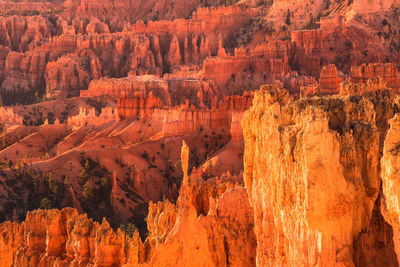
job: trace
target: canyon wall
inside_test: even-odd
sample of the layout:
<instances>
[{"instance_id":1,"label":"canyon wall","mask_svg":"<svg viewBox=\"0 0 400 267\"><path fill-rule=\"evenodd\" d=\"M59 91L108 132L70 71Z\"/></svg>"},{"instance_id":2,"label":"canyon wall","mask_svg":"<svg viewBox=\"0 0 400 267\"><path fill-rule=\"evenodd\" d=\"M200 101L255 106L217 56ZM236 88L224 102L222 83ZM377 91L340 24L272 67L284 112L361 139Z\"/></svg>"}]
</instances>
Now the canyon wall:
<instances>
[{"instance_id":1,"label":"canyon wall","mask_svg":"<svg viewBox=\"0 0 400 267\"><path fill-rule=\"evenodd\" d=\"M105 95L117 97L126 96L134 96L136 92L146 95L152 92L154 96L158 98L166 105L171 105L171 99L168 88L168 83L164 80L155 76L151 75L146 75L142 76L129 76L125 78L104 78L97 80L93 80L90 84L88 90L81 91L81 97L104 96Z\"/></svg>"},{"instance_id":2,"label":"canyon wall","mask_svg":"<svg viewBox=\"0 0 400 267\"><path fill-rule=\"evenodd\" d=\"M397 68L394 64L388 63L378 63L376 64L364 64L360 66L355 66L351 68L350 77L351 81L357 83L366 83L369 79L379 77L385 82L387 86L393 88L396 92L400 92L400 76L399 72Z\"/></svg>"},{"instance_id":3,"label":"canyon wall","mask_svg":"<svg viewBox=\"0 0 400 267\"><path fill-rule=\"evenodd\" d=\"M137 92L135 95L130 97L126 96L119 98L118 103L118 115L120 119L132 118L136 117L146 119L159 120L160 122L163 118L163 113L161 110L164 105L160 99L154 96L151 91L147 97L141 93Z\"/></svg>"},{"instance_id":4,"label":"canyon wall","mask_svg":"<svg viewBox=\"0 0 400 267\"><path fill-rule=\"evenodd\" d=\"M248 89L256 89L262 84L268 81L272 82L285 76L290 71L289 62L289 57L291 53L291 44L287 41L272 41L268 43L260 45L248 51L242 48L236 49L232 55L227 54L224 48L220 45L218 53L216 57L207 58L204 62L203 67L204 77L214 80L220 88L228 87L232 87L231 92L235 92L235 89L243 88Z\"/></svg>"},{"instance_id":5,"label":"canyon wall","mask_svg":"<svg viewBox=\"0 0 400 267\"><path fill-rule=\"evenodd\" d=\"M172 72L184 65L192 65L199 66L208 55L217 55L219 43L227 45L235 31L248 23L255 10L237 6L213 8L198 8L197 2L188 12L193 14L192 18L144 22L136 20L130 21L135 17L134 12L127 17L109 18L107 14L94 14L87 18L91 3L81 3L87 7L78 8L76 1L70 2L66 1L66 11L59 16L48 15L0 17L1 48L0 61L4 63L4 68L0 68L1 95L7 104L13 104L17 102L28 103L39 100L44 94L49 99L70 97L79 95L79 90L87 89L91 80L106 77L120 78L130 75L142 75L153 74L159 76ZM124 12L123 6L139 4L123 2L117 12ZM26 99L22 100L15 96L21 92L27 93ZM112 4L107 1L99 6ZM73 14L76 18L68 18ZM99 7L97 2L94 7Z\"/></svg>"},{"instance_id":6,"label":"canyon wall","mask_svg":"<svg viewBox=\"0 0 400 267\"><path fill-rule=\"evenodd\" d=\"M254 210L255 230L257 238L257 264L261 266L292 265L351 266L367 262L367 266L374 266L374 262L362 261L370 253L375 253L376 261L389 266L397 265L392 240L383 236L391 234L391 228L387 227L384 233L373 230L369 233L370 222L376 221L384 227L385 223L379 211L372 213L380 199L380 154L387 127L387 121L393 114L394 94L387 91L376 91L354 101L347 97L315 98L290 102L286 92L275 87L267 86L256 92L252 107L245 114L242 123L245 141L244 170L244 179L251 204ZM382 245L369 247L373 239L382 240Z\"/></svg>"},{"instance_id":7,"label":"canyon wall","mask_svg":"<svg viewBox=\"0 0 400 267\"><path fill-rule=\"evenodd\" d=\"M203 6L219 6L225 3L223 1L213 0L206 2L195 0L186 1L178 0L171 0L162 2L154 1L154 0L146 2L135 0L130 0L122 1L116 4L111 1L103 1L69 0L63 3L64 10L61 15L61 16L70 21L75 19L79 19L83 20L91 18L95 18L102 22L106 22L109 24L111 31L122 30L125 24L132 23L141 20L145 21L158 20L171 20L179 18L188 18L196 8ZM210 8L203 8L206 10L210 10Z\"/></svg>"},{"instance_id":8,"label":"canyon wall","mask_svg":"<svg viewBox=\"0 0 400 267\"><path fill-rule=\"evenodd\" d=\"M399 161L399 144L400 140L399 133L400 120L399 118L400 114L398 113L389 121L390 127L384 145L383 156L381 161L382 167L382 186L385 197L382 201L381 211L385 219L393 228L394 237L393 238L395 249L398 261L400 261L400 237L399 210L400 212L399 199L400 194L399 190L398 181Z\"/></svg>"},{"instance_id":9,"label":"canyon wall","mask_svg":"<svg viewBox=\"0 0 400 267\"><path fill-rule=\"evenodd\" d=\"M243 143L243 132L241 122L244 112L251 107L253 99L254 94L251 92L246 92L241 96L233 96L225 98L224 107L231 112L231 124L230 128L231 138L231 142L238 143Z\"/></svg>"},{"instance_id":10,"label":"canyon wall","mask_svg":"<svg viewBox=\"0 0 400 267\"><path fill-rule=\"evenodd\" d=\"M227 97L219 103L219 108L214 101L213 108L198 108L190 104L187 98L185 105L173 106L164 105L162 101L151 92L146 97L142 93L136 92L134 96L124 96L118 100L118 116L120 120L131 118L143 119L156 121L163 124L162 136L189 136L203 130L209 130L214 131L222 129L231 131L231 137L234 142L239 142L243 140L240 122L243 114L251 105L253 97L253 93L247 92L240 96L238 95Z\"/></svg>"},{"instance_id":11,"label":"canyon wall","mask_svg":"<svg viewBox=\"0 0 400 267\"><path fill-rule=\"evenodd\" d=\"M104 78L90 81L88 90L82 90L80 96L84 97L109 96L118 98L122 97L127 98L136 98L140 94L145 97L151 94L160 100L163 105L171 106L175 106L183 104L189 101L189 104L201 108L205 108L210 107L222 99L224 94L221 92L213 81L204 79L200 77L194 77L196 73L178 73L180 72L167 75L162 79L153 75L130 76L123 78Z\"/></svg>"},{"instance_id":12,"label":"canyon wall","mask_svg":"<svg viewBox=\"0 0 400 267\"><path fill-rule=\"evenodd\" d=\"M163 129L165 136L172 140L174 135L192 134L202 127L231 127L232 143L240 143L238 119L243 116L242 123L245 146L243 179L246 187L241 186L242 179L227 172L220 176L194 169L189 176L189 147L184 143L181 150L181 162L183 174L179 197L175 205L167 200L156 203L150 202L147 223L149 234L143 243L136 231L131 238L120 230L113 231L107 222L97 223L71 209L29 212L24 223L7 222L0 225L0 261L1 265L46 266L54 264L69 264L107 266L186 266L190 264L201 266L265 266L288 265L347 266L398 266L397 258L399 242L397 192L396 182L399 116L394 114L399 111L395 93L382 82L369 90L348 89L345 95L301 99L293 102L289 92L276 86L263 86L258 92L230 97L213 109L195 109L188 104L164 111L170 115ZM133 100L132 108L125 108L126 116L154 116L155 111L165 109L153 95L149 100L137 93L136 98L120 99L120 105L128 107ZM100 121L106 115L115 116L111 109L106 109L96 117L94 109L87 114L83 109L75 120L78 126L96 119ZM119 197L118 186L113 186L115 200ZM115 184L121 181L115 176ZM185 125L186 133L181 132Z\"/></svg>"},{"instance_id":13,"label":"canyon wall","mask_svg":"<svg viewBox=\"0 0 400 267\"><path fill-rule=\"evenodd\" d=\"M215 109L199 109L182 106L166 110L163 123L163 132L162 130L164 136L181 136L190 135L198 132L204 130L213 130L224 129L229 130L230 126L230 119L229 112L225 109L221 108Z\"/></svg>"}]
</instances>

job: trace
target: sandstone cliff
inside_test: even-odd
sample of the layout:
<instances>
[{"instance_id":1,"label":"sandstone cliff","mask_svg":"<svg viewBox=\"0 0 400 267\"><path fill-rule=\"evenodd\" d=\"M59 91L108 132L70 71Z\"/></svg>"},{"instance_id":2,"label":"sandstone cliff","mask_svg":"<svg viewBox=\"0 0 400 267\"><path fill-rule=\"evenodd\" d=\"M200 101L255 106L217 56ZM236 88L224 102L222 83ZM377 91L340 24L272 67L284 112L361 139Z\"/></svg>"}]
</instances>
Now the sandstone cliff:
<instances>
[{"instance_id":1,"label":"sandstone cliff","mask_svg":"<svg viewBox=\"0 0 400 267\"><path fill-rule=\"evenodd\" d=\"M394 95L383 91L368 94L356 101L346 97L318 98L290 102L285 92L273 87L266 87L256 92L252 107L246 112L242 123L245 137L244 178L250 201L254 210L255 230L257 238L257 264L261 266L290 265L351 266L367 262L373 266L373 262L360 261L369 256L365 249L366 240L382 240L382 246L367 247L375 254L380 248L381 252L374 255L387 265L397 264L397 260L393 257L393 244L391 238L383 239L373 229L371 221L380 221L382 228L386 224L378 212L372 214L380 187L380 154L387 127L387 121L393 114ZM391 228L386 226L384 234L390 236Z\"/></svg>"},{"instance_id":2,"label":"sandstone cliff","mask_svg":"<svg viewBox=\"0 0 400 267\"><path fill-rule=\"evenodd\" d=\"M399 143L399 112L390 121L390 128L384 144L383 156L381 161L382 167L382 186L385 197L382 201L381 209L385 219L393 228L394 235L393 240L398 261L400 261L400 243L399 213L399 206L398 201L400 194L397 182L397 174L399 167L398 159Z\"/></svg>"}]
</instances>

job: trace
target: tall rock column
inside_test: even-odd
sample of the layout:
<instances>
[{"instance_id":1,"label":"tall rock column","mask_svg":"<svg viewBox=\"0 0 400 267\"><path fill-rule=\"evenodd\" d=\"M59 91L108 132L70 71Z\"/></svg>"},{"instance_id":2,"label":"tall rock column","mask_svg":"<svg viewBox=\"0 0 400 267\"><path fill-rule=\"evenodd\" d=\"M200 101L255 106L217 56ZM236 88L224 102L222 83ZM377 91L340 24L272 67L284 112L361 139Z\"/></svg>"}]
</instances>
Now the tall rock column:
<instances>
[{"instance_id":1,"label":"tall rock column","mask_svg":"<svg viewBox=\"0 0 400 267\"><path fill-rule=\"evenodd\" d=\"M393 233L394 235L393 240L398 261L400 261L400 178L400 128L400 114L396 114L389 122L390 128L385 140L383 155L381 162L382 168L382 187L384 195L381 208L382 213L385 219L393 228Z\"/></svg>"},{"instance_id":2,"label":"tall rock column","mask_svg":"<svg viewBox=\"0 0 400 267\"><path fill-rule=\"evenodd\" d=\"M367 98L352 102L348 97L316 98L292 102L288 101L287 93L271 86L265 86L255 94L253 105L244 115L242 123L245 141L244 168L244 178L250 201L254 210L255 232L257 239L257 266L353 266L353 241L368 224L379 191L380 181L378 173L379 151L379 133L375 125L375 114L373 105Z\"/></svg>"}]
</instances>

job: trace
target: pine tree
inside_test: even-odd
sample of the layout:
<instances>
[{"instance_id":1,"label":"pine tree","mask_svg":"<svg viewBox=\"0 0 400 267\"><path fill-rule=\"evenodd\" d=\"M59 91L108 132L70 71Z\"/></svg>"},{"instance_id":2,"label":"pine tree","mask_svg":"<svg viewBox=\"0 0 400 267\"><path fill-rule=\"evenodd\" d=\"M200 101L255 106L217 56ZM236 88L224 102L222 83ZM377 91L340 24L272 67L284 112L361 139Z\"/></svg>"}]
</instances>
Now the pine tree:
<instances>
[{"instance_id":1,"label":"pine tree","mask_svg":"<svg viewBox=\"0 0 400 267\"><path fill-rule=\"evenodd\" d=\"M288 26L289 25L291 24L290 14L290 11L288 8L287 13L287 14L285 22Z\"/></svg>"},{"instance_id":2,"label":"pine tree","mask_svg":"<svg viewBox=\"0 0 400 267\"><path fill-rule=\"evenodd\" d=\"M45 209L47 210L52 208L52 201L50 200L46 197L42 199L40 203L40 207L41 209Z\"/></svg>"},{"instance_id":3,"label":"pine tree","mask_svg":"<svg viewBox=\"0 0 400 267\"><path fill-rule=\"evenodd\" d=\"M87 201L93 198L94 194L93 196L93 190L92 186L89 182L88 180L83 187L83 190L82 195L84 199L85 200Z\"/></svg>"}]
</instances>

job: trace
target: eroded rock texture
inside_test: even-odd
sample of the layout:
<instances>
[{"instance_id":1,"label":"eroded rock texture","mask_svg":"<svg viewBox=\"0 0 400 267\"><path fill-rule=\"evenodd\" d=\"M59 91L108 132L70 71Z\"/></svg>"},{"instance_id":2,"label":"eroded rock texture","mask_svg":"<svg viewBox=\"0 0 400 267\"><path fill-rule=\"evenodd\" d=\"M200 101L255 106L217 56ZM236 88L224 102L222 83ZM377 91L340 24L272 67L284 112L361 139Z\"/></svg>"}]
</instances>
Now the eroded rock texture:
<instances>
[{"instance_id":1,"label":"eroded rock texture","mask_svg":"<svg viewBox=\"0 0 400 267\"><path fill-rule=\"evenodd\" d=\"M350 266L362 264L373 266L373 262L365 260L366 255L360 255L360 251L370 248L377 257L389 265L398 264L394 256L391 238L391 229L382 219L379 212L379 204L374 204L377 199L380 188L380 168L381 138L385 136L385 124L388 116L393 115L393 95L385 91L381 91L355 99L350 97L315 98L290 102L286 93L274 87L265 87L256 93L253 105L244 116L243 124L245 141L244 178L250 201L254 209L255 229L257 240L257 264L261 266L291 265ZM360 238L373 240L377 238L376 242L359 242ZM366 237L359 236L364 232L368 233ZM383 234L377 239L378 230Z\"/></svg>"},{"instance_id":2,"label":"eroded rock texture","mask_svg":"<svg viewBox=\"0 0 400 267\"><path fill-rule=\"evenodd\" d=\"M6 223L1 225L1 230L2 234L1 241L4 251L1 255L1 266L53 266L72 265L85 266L91 264L98 266L120 266L132 258L127 259L126 250L129 249L133 252L136 252L136 261L142 247L138 246L141 242L138 233L131 239L121 231L114 232L105 220L100 224L88 219L86 215L78 215L77 211L71 208L66 208L62 210L38 210L33 212L29 212L25 221L20 225L13 223Z\"/></svg>"},{"instance_id":3,"label":"eroded rock texture","mask_svg":"<svg viewBox=\"0 0 400 267\"><path fill-rule=\"evenodd\" d=\"M382 185L384 196L382 203L381 209L385 219L393 228L394 235L393 239L398 260L400 260L399 254L400 250L399 223L399 205L398 200L400 195L398 182L399 156L398 154L399 150L399 114L396 114L392 120L390 120L390 128L386 139L385 140L383 155L381 163L382 163Z\"/></svg>"},{"instance_id":4,"label":"eroded rock texture","mask_svg":"<svg viewBox=\"0 0 400 267\"><path fill-rule=\"evenodd\" d=\"M181 154L184 176L179 199L175 205L167 200L156 203L150 203L147 224L149 235L143 244L137 231L130 237L120 230L114 231L104 218L101 224L88 219L86 215L79 215L76 209L69 208L58 210L38 210L28 213L26 220L22 223L7 222L0 225L0 262L2 266L149 266L255 266L255 253L256 241L253 229L253 212L250 206L245 188L233 183L234 179L229 177L205 180L188 176L189 147L184 143Z\"/></svg>"},{"instance_id":5,"label":"eroded rock texture","mask_svg":"<svg viewBox=\"0 0 400 267\"><path fill-rule=\"evenodd\" d=\"M145 266L185 266L189 264L193 266L255 266L255 237L253 232L252 211L248 203L246 190L242 187L222 190L219 195L214 195L218 199L210 198L213 204L208 214L199 216L195 206L191 203L175 205L168 201L150 204L148 219L149 236L143 245L137 231L132 238L120 230L115 232L105 220L100 224L88 219L86 215L78 215L77 211L71 208L66 208L62 210L39 210L28 213L27 218L22 224L8 222L1 225L1 254L0 261L2 266L76 266L137 266L141 264Z\"/></svg>"}]
</instances>

